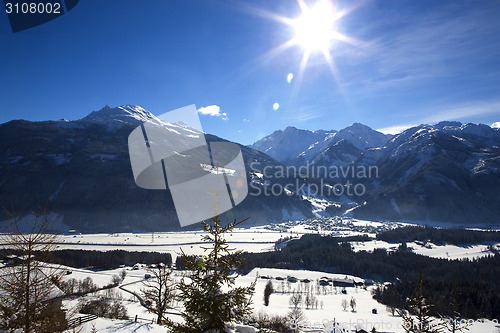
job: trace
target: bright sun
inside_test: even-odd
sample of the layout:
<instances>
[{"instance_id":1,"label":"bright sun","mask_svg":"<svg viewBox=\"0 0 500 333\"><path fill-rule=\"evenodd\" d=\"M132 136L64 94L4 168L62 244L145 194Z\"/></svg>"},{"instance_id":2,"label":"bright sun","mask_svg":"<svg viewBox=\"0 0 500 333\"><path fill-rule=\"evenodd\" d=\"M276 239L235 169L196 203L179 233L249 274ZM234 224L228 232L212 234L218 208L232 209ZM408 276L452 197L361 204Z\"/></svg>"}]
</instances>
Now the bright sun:
<instances>
[{"instance_id":1,"label":"bright sun","mask_svg":"<svg viewBox=\"0 0 500 333\"><path fill-rule=\"evenodd\" d=\"M302 15L296 19L291 23L295 31L295 42L305 48L306 52L318 51L327 52L335 35L334 24L337 18L335 14L334 8L331 2L323 0L324 1L318 1L313 7L309 8L304 5L302 8Z\"/></svg>"},{"instance_id":2,"label":"bright sun","mask_svg":"<svg viewBox=\"0 0 500 333\"><path fill-rule=\"evenodd\" d=\"M296 0L300 8L300 15L295 18L286 17L261 10L255 8L255 13L262 16L279 22L291 28L293 35L290 39L274 48L262 56L263 59L271 58L292 47L299 46L303 49L302 58L296 76L294 87L299 88L301 82L310 57L314 53L322 53L333 75L338 82L339 78L339 72L335 63L334 56L338 45L339 51L342 46L336 42L346 43L356 47L363 47L363 42L355 39L342 33L340 27L341 19L355 9L357 5L341 9L334 5L335 0L310 0L315 1L311 6L306 4L309 0ZM336 46L335 49L331 46Z\"/></svg>"}]
</instances>

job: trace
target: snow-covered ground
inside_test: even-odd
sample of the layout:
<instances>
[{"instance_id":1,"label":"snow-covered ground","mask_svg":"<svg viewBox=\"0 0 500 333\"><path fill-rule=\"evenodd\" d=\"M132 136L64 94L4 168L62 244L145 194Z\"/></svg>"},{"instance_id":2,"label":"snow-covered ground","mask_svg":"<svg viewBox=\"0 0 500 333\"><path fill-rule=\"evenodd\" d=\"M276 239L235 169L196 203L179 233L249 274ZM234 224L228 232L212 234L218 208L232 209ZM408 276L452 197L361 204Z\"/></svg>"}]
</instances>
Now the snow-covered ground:
<instances>
[{"instance_id":1,"label":"snow-covered ground","mask_svg":"<svg viewBox=\"0 0 500 333\"><path fill-rule=\"evenodd\" d=\"M70 235L61 236L63 241L58 245L58 249L77 249L98 250L105 251L118 249L128 251L154 251L164 253L171 253L174 261L182 248L185 253L189 255L193 254L197 255L203 253L201 238L202 231L179 231L177 232L145 233L94 234ZM277 240L288 235L279 231L269 230L264 227L254 227L250 228L238 228L226 237L232 247L250 252L257 252L270 251L274 250L274 245Z\"/></svg>"},{"instance_id":2,"label":"snow-covered ground","mask_svg":"<svg viewBox=\"0 0 500 333\"><path fill-rule=\"evenodd\" d=\"M453 259L461 259L466 258L471 259L485 256L494 254L494 252L488 250L488 244L479 244L459 246L453 245L437 245L430 243L428 243L424 246L414 243L410 243L409 247L412 247L415 253L427 256L436 258ZM500 243L494 245L498 248Z\"/></svg>"},{"instance_id":3,"label":"snow-covered ground","mask_svg":"<svg viewBox=\"0 0 500 333\"><path fill-rule=\"evenodd\" d=\"M308 288L318 300L318 307L308 309L302 305L306 319L302 324L304 332L320 332L333 321L340 323L349 329L364 328L369 332L373 327L382 332L403 332L401 325L401 318L393 315L372 298L371 291L374 287L345 287L346 293L342 293L342 288L329 286L317 288L318 280L323 277L359 281L363 281L358 277L310 271L257 268L246 275L236 278L237 285L247 286L256 280L255 294L253 298L255 314L266 313L272 315L284 315L292 309L289 303L291 292L303 292ZM111 270L99 271L66 267L71 273L63 278L82 280L89 276L98 287L109 285L115 275L120 276L123 269L127 272L125 279L119 286L82 297L64 300L64 305L70 313L75 311L79 302L102 296L120 300L126 307L130 318L139 317L139 322L99 318L79 327L82 333L90 332L93 323L99 332L167 332L166 328L154 323L155 315L150 313L142 306L134 295L144 287L143 282L148 271L144 264L138 269L128 267ZM407 225L403 223L387 222L378 222L336 217L337 218L318 218L236 229L226 237L232 247L250 252L273 251L276 241L286 237L296 238L306 234L318 234L340 236L366 235L373 238L377 233ZM172 254L174 261L181 248L187 254L202 254L201 231L179 231L175 232L100 234L64 234L58 249L71 249L145 251L155 251ZM452 259L481 257L490 254L487 250L487 244L464 246L425 244L418 242L406 244L416 253L432 257ZM364 242L351 242L355 251L372 251L377 248L384 248L390 251L396 250L399 245L378 240ZM490 321L474 322L469 331L473 333L499 332L500 326ZM271 295L269 307L264 306L263 297L264 287L268 281L272 281L276 292ZM349 302L352 298L356 300L355 312L350 309L344 310L341 305L343 300ZM180 304L176 304L169 317L176 322L182 319L178 314ZM174 279L180 279L183 275L183 271L174 271ZM286 282L289 275L297 278L299 282ZM310 279L309 283L299 280ZM82 316L76 312L73 316Z\"/></svg>"},{"instance_id":4,"label":"snow-covered ground","mask_svg":"<svg viewBox=\"0 0 500 333\"><path fill-rule=\"evenodd\" d=\"M500 243L496 244L479 244L459 246L455 245L438 245L431 243L425 243L425 245L417 242L411 242L406 244L414 253L435 258L452 259L463 259L467 258L470 259L482 257L494 254L494 252L488 250L488 245L493 245L499 249ZM400 243L389 243L379 240L372 240L374 241L360 242L351 242L354 251L363 251L371 252L377 248L383 248L389 251L396 251Z\"/></svg>"},{"instance_id":5,"label":"snow-covered ground","mask_svg":"<svg viewBox=\"0 0 500 333\"><path fill-rule=\"evenodd\" d=\"M387 332L404 332L401 326L402 322L399 316L394 316L386 309L385 305L379 303L372 298L371 290L375 287L369 287L365 290L361 287L345 287L347 294L341 293L341 288L326 287L324 291L321 287L319 296L314 290L314 295L323 306L313 309L305 309L304 312L307 319L302 325L306 328L323 328L325 323L334 321L341 324L350 329L363 328L369 332L374 326L378 331ZM263 299L264 288L269 280L258 278L256 284L254 300L254 312L261 311L270 314L285 314L292 309L289 304L291 293L272 293L268 307L264 306ZM258 276L280 277L293 276L299 279L310 279L314 282L324 276L331 278L345 278L346 276L341 274L332 274L314 271L256 268L247 275L239 278L238 282L242 284L249 284ZM475 322L470 328L470 333L496 332L500 326L491 321L487 321L483 324ZM356 308L353 312L349 307L345 312L341 305L343 299L350 301L353 297L356 301ZM297 291L301 282L292 284L291 289ZM279 288L280 281L272 280L275 289ZM361 279L347 275L347 278ZM373 308L377 310L377 314L372 313ZM284 290L288 290L287 285Z\"/></svg>"},{"instance_id":6,"label":"snow-covered ground","mask_svg":"<svg viewBox=\"0 0 500 333\"><path fill-rule=\"evenodd\" d=\"M117 333L165 333L169 330L165 327L157 324L142 322L138 322L103 318L98 318L98 319L85 323L78 327L80 333L87 333L92 331L93 324L99 333L112 333L110 332ZM73 330L67 330L66 333L71 333Z\"/></svg>"},{"instance_id":7,"label":"snow-covered ground","mask_svg":"<svg viewBox=\"0 0 500 333\"><path fill-rule=\"evenodd\" d=\"M241 228L237 228L226 237L231 247L249 252L261 252L274 250L275 242L285 237L291 237L298 238L305 234L319 234L339 236L347 236L366 235L373 238L379 232L409 225L405 223L393 222L382 222L352 219L353 218L328 217L284 222L275 224ZM182 248L187 255L196 255L203 254L201 239L202 231L176 231L174 232L139 233L95 234L71 234L63 235L58 249L81 249L106 251L119 249L129 251L153 251L165 253L171 253L174 261ZM453 259L482 257L492 253L486 249L489 244L478 244L467 246L441 245L429 244L425 247L415 243L408 243L409 247L416 253L432 257ZM372 251L376 248L384 248L389 251L396 250L399 245L378 240L364 242L352 242L355 251Z\"/></svg>"},{"instance_id":8,"label":"snow-covered ground","mask_svg":"<svg viewBox=\"0 0 500 333\"><path fill-rule=\"evenodd\" d=\"M299 305L305 315L305 319L300 326L303 332L321 332L334 321L350 329L363 328L369 331L374 327L380 332L388 332L403 333L401 318L397 315L393 316L384 306L373 299L371 292L374 286L362 287L345 287L346 294L342 293L342 288L329 286L316 288L317 281L322 278L352 279L357 282L363 281L357 277L313 271L260 268L256 268L246 275L237 277L236 286L247 286L256 281L253 303L254 313L264 313L272 315L284 315L292 309L289 300L293 292L300 292L305 293L307 287L318 301L318 306L307 309L305 305ZM129 317L141 319L137 322L99 318L80 326L82 333L90 332L93 323L99 332L146 332L150 333L163 332L169 332L166 328L153 323L155 316L142 307L133 295L118 288L113 288L112 297L120 298L127 308ZM123 289L134 292L140 292L146 269L137 270L127 267L127 276L122 285ZM118 270L96 272L84 270L74 270L70 276L81 278L89 276L95 281L108 281L105 277L111 278ZM500 325L492 321L485 320L484 322L476 321L469 327L469 333L481 333L498 332ZM272 281L275 291L271 296L269 306L265 306L263 300L263 292L268 281ZM341 305L343 300L349 301L355 298L356 306L354 311L349 307L345 311ZM78 300L65 301L65 307L71 310L76 307ZM297 278L298 282L290 283L285 279L291 276ZM176 321L181 320L180 316L171 314L169 318ZM176 272L175 279L179 279L183 272ZM102 291L97 294L103 295L110 292ZM299 281L309 279L309 283ZM280 277L286 280L276 280ZM91 295L86 298L96 297ZM176 308L171 311L176 313ZM375 308L377 313L372 313Z\"/></svg>"},{"instance_id":9,"label":"snow-covered ground","mask_svg":"<svg viewBox=\"0 0 500 333\"><path fill-rule=\"evenodd\" d=\"M396 228L406 224L390 222L377 222L356 220L349 218L331 217L327 218L318 218L285 222L260 226L236 228L231 234L227 235L227 240L231 245L249 252L273 251L275 242L284 237L299 237L305 234L317 233L339 236L368 235L373 236L379 232ZM93 234L67 234L61 236L62 240L58 249L81 249L104 250L120 249L132 251L178 252L181 246L187 254L198 254L202 231L175 231L173 232L139 233Z\"/></svg>"}]
</instances>

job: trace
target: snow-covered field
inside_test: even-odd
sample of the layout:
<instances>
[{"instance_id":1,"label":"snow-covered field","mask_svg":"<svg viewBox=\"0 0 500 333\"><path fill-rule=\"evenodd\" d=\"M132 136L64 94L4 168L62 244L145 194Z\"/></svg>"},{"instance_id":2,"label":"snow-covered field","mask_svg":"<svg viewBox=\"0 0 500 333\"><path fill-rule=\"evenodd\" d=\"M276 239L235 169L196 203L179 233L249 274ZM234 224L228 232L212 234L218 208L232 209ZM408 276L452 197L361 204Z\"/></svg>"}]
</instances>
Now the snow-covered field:
<instances>
[{"instance_id":1,"label":"snow-covered field","mask_svg":"<svg viewBox=\"0 0 500 333\"><path fill-rule=\"evenodd\" d=\"M374 327L380 332L403 332L401 319L398 315L393 316L384 306L373 299L371 292L373 286L364 287L345 287L346 293L341 292L342 288L332 286L315 288L317 281L323 277L343 279L347 278L357 281L363 281L357 277L313 271L260 268L256 268L246 275L238 277L236 281L236 285L247 286L256 280L255 293L253 297L254 313L264 313L272 315L284 315L292 309L289 300L292 293L300 291L304 293L307 287L318 300L318 306L307 309L305 305L299 306L303 310L306 318L300 325L303 332L329 332L323 330L334 322L350 330L358 328L363 328L369 331ZM142 307L133 295L121 289L139 293L142 286L146 269L134 270L127 266L127 275L120 289L113 288L112 297L121 298L128 311L128 316L133 318L137 316L142 319L138 322L100 318L80 326L82 333L90 332L93 323L100 332L167 332L166 328L152 323L155 316ZM105 284L120 270L113 270L97 272L82 270L75 270L67 277L75 277L82 278L89 276L96 282ZM500 325L492 321L485 320L484 322L476 321L469 327L469 333L481 333L498 332ZM275 291L271 296L269 306L265 306L263 300L263 292L268 281L272 281ZM357 302L354 312L350 307L344 311L341 305L342 299L349 301L353 298ZM290 276L297 278L298 282L291 283L275 279L279 277L286 278ZM65 301L65 305L69 310L75 307L79 300ZM172 320L179 321L181 316L170 314ZM183 275L179 271L174 277L178 279ZM304 279L310 279L309 283L299 281ZM101 291L103 296L107 291ZM377 313L372 313L375 308ZM176 312L176 308L171 311Z\"/></svg>"},{"instance_id":2,"label":"snow-covered field","mask_svg":"<svg viewBox=\"0 0 500 333\"><path fill-rule=\"evenodd\" d=\"M59 245L58 249L73 249L96 250L106 251L111 250L142 251L154 251L164 253L171 253L174 260L181 248L187 255L196 254L202 254L201 231L180 231L178 232L144 233L137 234L133 233L66 235L62 236L62 241ZM250 252L255 252L270 251L274 250L274 243L282 237L291 235L279 231L269 230L264 227L254 227L250 228L238 228L226 237L232 247Z\"/></svg>"},{"instance_id":3,"label":"snow-covered field","mask_svg":"<svg viewBox=\"0 0 500 333\"><path fill-rule=\"evenodd\" d=\"M378 222L354 220L350 218L332 218L320 218L287 222L253 227L237 228L226 237L231 246L249 252L273 251L275 242L285 237L299 237L305 234L329 234L337 236L367 235L372 237L378 232L402 226L405 224L390 222ZM201 231L176 231L174 232L140 233L94 234L67 234L61 236L62 240L59 245L58 249L77 249L100 250L104 251L118 249L130 251L152 251L172 253L174 260L181 247L186 254L202 254L201 246Z\"/></svg>"},{"instance_id":4,"label":"snow-covered field","mask_svg":"<svg viewBox=\"0 0 500 333\"><path fill-rule=\"evenodd\" d=\"M426 243L425 245L414 242L407 243L408 249L411 249L414 253L435 258L450 259L462 259L466 258L470 259L482 257L494 254L494 252L488 250L490 243L486 244L477 244L464 246L450 245L438 245L431 243ZM377 248L383 248L389 251L395 251L400 244L396 243L389 243L379 240L372 240L374 241L360 242L352 242L353 250L357 252L362 250L370 252ZM492 245L496 246L500 246L500 243Z\"/></svg>"},{"instance_id":5,"label":"snow-covered field","mask_svg":"<svg viewBox=\"0 0 500 333\"><path fill-rule=\"evenodd\" d=\"M274 250L275 242L285 237L300 237L305 234L319 234L339 236L348 236L365 235L373 237L379 232L409 225L405 223L391 222L379 222L336 217L329 217L285 222L260 226L241 228L237 228L226 237L231 247L249 252L261 252ZM104 251L117 249L129 251L153 251L165 253L171 253L174 261L182 248L187 255L198 255L204 252L201 248L201 231L177 231L174 232L138 233L96 234L71 234L63 235L58 249L75 249L98 250ZM481 257L492 253L486 250L489 244L476 244L468 246L438 245L429 243L424 246L414 243L407 244L415 253L437 258L456 259ZM384 248L389 251L396 250L399 244L388 243L378 240L364 242L352 242L355 251L372 251L376 248Z\"/></svg>"},{"instance_id":6,"label":"snow-covered field","mask_svg":"<svg viewBox=\"0 0 500 333\"><path fill-rule=\"evenodd\" d=\"M346 293L342 293L339 287L316 287L320 278L352 279L358 282L363 280L357 277L302 270L290 270L260 268L252 270L249 274L237 278L237 285L247 286L255 281L254 310L255 314L284 315L292 309L289 303L291 292L303 292L308 288L318 300L317 307L309 308L302 306L306 319L302 324L303 332L321 332L333 322L339 323L349 330L363 328L369 331L374 327L380 332L403 332L400 317L392 315L385 306L372 299L371 290L375 287L345 287ZM130 318L139 317L138 322L100 318L84 324L79 327L82 333L90 332L93 324L101 332L167 332L166 328L154 323L155 315L148 313L133 294L140 293L148 269L144 266L136 270L130 267L101 271L95 271L86 269L66 268L72 272L64 278L82 280L89 276L98 287L109 285L115 275L119 275L124 268L127 273L125 280L119 286L83 297L65 300L64 304L70 313L76 310L80 301L102 296L120 300L126 307ZM235 229L227 238L231 247L251 252L274 251L275 242L286 237L300 237L305 234L319 234L339 236L365 235L373 237L379 232L400 227L408 224L389 222L376 222L336 217L338 218L319 218ZM65 234L57 249L78 249L99 250L154 251L172 254L174 261L181 248L187 254L202 254L201 231L179 231L175 232L102 234ZM481 257L492 253L487 250L487 244L478 244L469 246L439 245L428 243L413 242L406 245L416 253L432 257L452 259ZM378 240L364 242L351 242L355 251L372 251L377 248L384 248L389 251L395 251L399 245ZM490 321L474 322L469 331L473 333L500 332L500 325ZM271 295L269 307L264 306L263 297L264 287L268 281L272 281L276 292ZM349 308L344 310L341 305L343 300L349 301L355 298L356 306L354 311ZM175 321L181 320L177 309L172 309L171 319ZM183 271L174 271L174 279L181 279ZM286 282L289 275L297 278L299 282ZM309 283L299 281L304 279L310 279ZM73 316L82 316L76 312ZM275 279L279 277L285 280Z\"/></svg>"}]
</instances>

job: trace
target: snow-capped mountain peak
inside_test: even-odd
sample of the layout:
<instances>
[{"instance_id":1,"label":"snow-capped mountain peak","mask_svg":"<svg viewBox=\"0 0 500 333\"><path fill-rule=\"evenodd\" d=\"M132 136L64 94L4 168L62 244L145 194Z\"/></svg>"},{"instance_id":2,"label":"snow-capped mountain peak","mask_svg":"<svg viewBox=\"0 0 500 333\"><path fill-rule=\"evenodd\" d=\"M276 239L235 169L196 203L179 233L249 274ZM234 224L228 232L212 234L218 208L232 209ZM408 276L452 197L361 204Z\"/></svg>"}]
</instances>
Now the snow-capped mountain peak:
<instances>
[{"instance_id":1,"label":"snow-capped mountain peak","mask_svg":"<svg viewBox=\"0 0 500 333\"><path fill-rule=\"evenodd\" d=\"M110 125L111 124L122 123L137 124L141 124L145 122L150 122L159 125L163 125L163 122L150 112L139 106L135 105L125 105L113 108L107 105L99 110L91 113L82 119L84 121Z\"/></svg>"},{"instance_id":2,"label":"snow-capped mountain peak","mask_svg":"<svg viewBox=\"0 0 500 333\"><path fill-rule=\"evenodd\" d=\"M307 161L318 160L315 156L320 156L337 143L343 140L350 143L354 148L360 151L364 151L369 148L382 147L390 137L374 130L367 126L359 123L355 123L350 126L338 131L333 130L329 131L320 130L312 131L298 129L294 127L287 127L284 131L279 130L253 144L253 148L260 150L281 162L286 164L299 165L305 164ZM335 148L335 155L340 154L336 150L341 146Z\"/></svg>"},{"instance_id":3,"label":"snow-capped mountain peak","mask_svg":"<svg viewBox=\"0 0 500 333\"><path fill-rule=\"evenodd\" d=\"M135 125L140 125L144 123L148 123L166 127L170 132L189 137L198 137L202 132L182 122L177 122L173 123L160 119L147 110L137 105L125 105L113 108L107 105L105 107L97 111L92 112L80 121L102 124L108 126L110 131L128 124Z\"/></svg>"}]
</instances>

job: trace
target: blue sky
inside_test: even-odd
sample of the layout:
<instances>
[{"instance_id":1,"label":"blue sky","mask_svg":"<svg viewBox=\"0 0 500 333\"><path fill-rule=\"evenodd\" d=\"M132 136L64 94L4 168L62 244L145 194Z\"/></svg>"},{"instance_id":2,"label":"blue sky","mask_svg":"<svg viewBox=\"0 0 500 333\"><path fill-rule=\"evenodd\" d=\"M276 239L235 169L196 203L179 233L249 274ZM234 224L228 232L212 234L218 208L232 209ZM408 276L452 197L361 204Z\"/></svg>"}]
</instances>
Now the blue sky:
<instances>
[{"instance_id":1,"label":"blue sky","mask_svg":"<svg viewBox=\"0 0 500 333\"><path fill-rule=\"evenodd\" d=\"M192 103L212 114L200 115L204 131L247 145L275 130L291 126L307 129L341 129L355 122L361 122L373 128L391 131L417 124L451 120L491 124L500 121L500 48L500 1L432 1L398 0L333 1L336 11L345 13L335 24L335 30L356 42L332 41L328 53L337 69L333 73L322 52L312 52L303 73L299 75L304 49L301 45L294 45L279 52L271 52L295 36L295 30L275 17L297 18L302 13L297 1L246 1L82 0L72 11L46 24L15 34L11 32L6 14L0 14L0 123L15 119L42 120L66 118L79 119L106 105L137 104L157 115ZM286 79L289 73L295 75L289 84ZM273 103L279 103L279 109L273 110Z\"/></svg>"}]
</instances>

